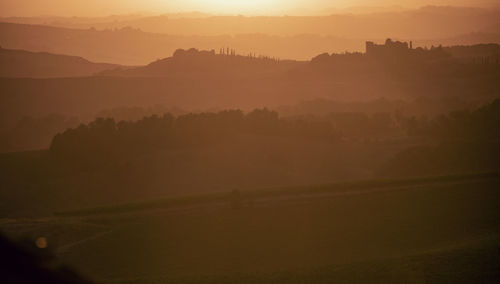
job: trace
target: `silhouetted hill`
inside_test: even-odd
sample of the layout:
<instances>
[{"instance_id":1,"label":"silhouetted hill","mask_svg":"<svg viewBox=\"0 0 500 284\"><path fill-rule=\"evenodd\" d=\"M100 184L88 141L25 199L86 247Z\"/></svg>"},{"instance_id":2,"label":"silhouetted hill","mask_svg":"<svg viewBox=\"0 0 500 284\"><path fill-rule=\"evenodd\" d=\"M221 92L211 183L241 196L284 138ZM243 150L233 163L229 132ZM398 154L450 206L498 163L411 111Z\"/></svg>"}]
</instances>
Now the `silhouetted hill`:
<instances>
[{"instance_id":1,"label":"silhouetted hill","mask_svg":"<svg viewBox=\"0 0 500 284\"><path fill-rule=\"evenodd\" d=\"M41 78L64 77L71 77L90 76L108 69L117 68L117 65L102 63L94 63L79 57L53 54L44 52L37 53L21 50L14 50L4 49L0 47L0 77L18 77Z\"/></svg>"},{"instance_id":2,"label":"silhouetted hill","mask_svg":"<svg viewBox=\"0 0 500 284\"><path fill-rule=\"evenodd\" d=\"M327 76L334 72L344 80L348 77L357 80L367 72L372 73L373 76L378 76L377 71L386 70L392 67L405 68L412 64L413 69L406 68L412 72L422 72L417 68L427 64L439 68L446 68L458 62L469 61L477 61L478 63L489 60L492 64L498 64L500 57L500 44L483 44L468 46L458 46L422 48L412 48L409 44L388 39L384 45L375 45L374 52L370 53L369 47L367 42L367 53L321 54L315 57L309 62L304 62L289 60L282 60L266 57L256 57L252 54L245 56L236 54L234 50L225 49L205 51L192 48L188 50L180 49L176 50L172 57L161 59L144 66L126 69L107 70L99 74L105 76L133 76L137 77L158 76L165 76L179 73L194 76L200 75L207 76L227 75L231 76L257 74L287 73L293 76L299 74L304 76L299 79L314 80L311 75L303 72L311 67L320 72L319 76ZM329 70L321 70L328 65Z\"/></svg>"},{"instance_id":3,"label":"silhouetted hill","mask_svg":"<svg viewBox=\"0 0 500 284\"><path fill-rule=\"evenodd\" d=\"M474 32L448 37L437 39L423 39L417 41L417 45L423 47L428 47L441 45L446 46L459 46L466 45L464 46L483 44L500 44L500 28L499 30L494 32L492 31L488 32L484 31L478 32Z\"/></svg>"},{"instance_id":4,"label":"silhouetted hill","mask_svg":"<svg viewBox=\"0 0 500 284\"><path fill-rule=\"evenodd\" d=\"M498 85L494 79L500 73L500 46L495 44L484 45L444 47L440 45L429 48L413 47L412 42L403 42L387 39L384 44L378 44L371 42L366 42L366 53L327 54L321 54L312 59L309 67L319 76L334 76L337 80L348 81L358 81L367 82L376 78L379 81L387 81L407 84L406 92L419 89L422 94L428 92L428 88L439 88L458 80L476 85L477 94L485 87L490 88ZM447 92L455 92L454 87L450 85ZM481 81L482 86L477 85Z\"/></svg>"},{"instance_id":5,"label":"silhouetted hill","mask_svg":"<svg viewBox=\"0 0 500 284\"><path fill-rule=\"evenodd\" d=\"M441 44L449 46L494 43L500 43L499 16L497 11L446 7L429 7L424 9L394 13L378 13L358 15L342 14L320 17L208 17L192 18L164 16L146 17L123 17L95 19L68 18L58 19L44 18L2 19L18 23L0 23L0 44L5 48L47 52L80 56L95 62L107 62L126 65L144 65L155 60L169 56L178 48L208 50L229 47L235 49L238 54L252 54L273 56L285 59L308 60L318 54L325 52L360 52L364 50L364 40L382 41L388 36L404 40L413 40L415 48Z\"/></svg>"},{"instance_id":6,"label":"silhouetted hill","mask_svg":"<svg viewBox=\"0 0 500 284\"><path fill-rule=\"evenodd\" d=\"M485 60L496 61L495 62L500 60L500 45L496 44L478 44L480 45L467 46L461 45L457 46L445 47L444 50L455 58L474 60L478 60L482 59Z\"/></svg>"},{"instance_id":7,"label":"silhouetted hill","mask_svg":"<svg viewBox=\"0 0 500 284\"><path fill-rule=\"evenodd\" d=\"M231 47L241 54L271 55L285 59L293 59L308 60L315 55L328 50L338 52L349 50L362 50L364 45L363 40L345 38L334 36L324 36L309 34L286 36L275 36L254 33L233 35L222 34L214 36L180 35L154 34L128 27L113 29L98 30L91 28L84 29L66 28L27 24L0 23L0 44L5 48L47 52L80 56L95 62L107 62L128 65L144 65L160 58L164 58L171 55L178 48L188 49L193 47L203 50L218 49L222 47Z\"/></svg>"},{"instance_id":8,"label":"silhouetted hill","mask_svg":"<svg viewBox=\"0 0 500 284\"><path fill-rule=\"evenodd\" d=\"M104 73L100 76L83 78L46 79L42 80L5 78L0 81L0 126L14 123L24 116L42 117L54 113L91 119L101 110L132 106L147 107L159 104L189 110L235 108L247 110L258 107L272 107L295 104L301 101L322 98L352 101L365 101L379 98L411 100L422 99L446 100L454 98L466 102L485 102L497 97L500 90L500 62L496 56L498 45L447 48L443 47L410 49L406 43L388 41L389 45L374 45L375 51L367 53L321 54L309 62L280 61L267 58L256 58L248 56L222 55L211 52L192 49L187 51L179 50L174 56L154 62L149 65L126 70L120 69Z\"/></svg>"},{"instance_id":9,"label":"silhouetted hill","mask_svg":"<svg viewBox=\"0 0 500 284\"><path fill-rule=\"evenodd\" d=\"M177 73L194 75L215 76L228 75L228 72L231 76L240 75L246 75L285 72L291 69L299 66L305 63L291 60L281 61L279 59L266 57L255 57L255 55L237 55L234 50L222 49L217 54L215 50L207 51L202 51L192 48L188 50L179 49L175 51L172 57L161 59L151 63L146 66L136 68L108 70L99 75L108 76L162 76L171 75Z\"/></svg>"}]
</instances>

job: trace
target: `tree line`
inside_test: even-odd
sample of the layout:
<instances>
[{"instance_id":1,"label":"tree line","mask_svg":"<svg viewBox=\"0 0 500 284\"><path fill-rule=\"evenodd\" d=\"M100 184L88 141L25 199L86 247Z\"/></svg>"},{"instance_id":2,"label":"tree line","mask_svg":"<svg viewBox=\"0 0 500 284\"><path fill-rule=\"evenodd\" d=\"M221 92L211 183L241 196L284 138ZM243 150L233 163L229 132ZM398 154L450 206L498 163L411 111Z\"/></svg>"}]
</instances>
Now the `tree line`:
<instances>
[{"instance_id":1,"label":"tree line","mask_svg":"<svg viewBox=\"0 0 500 284\"><path fill-rule=\"evenodd\" d=\"M418 176L435 175L455 173L496 171L500 170L500 150L498 146L500 142L500 98L491 103L472 111L468 110L456 111L430 119L409 119L407 128L410 136L422 138L427 142L400 152L391 159L379 172L385 175L398 176Z\"/></svg>"},{"instance_id":2,"label":"tree line","mask_svg":"<svg viewBox=\"0 0 500 284\"><path fill-rule=\"evenodd\" d=\"M291 139L299 137L307 139L333 142L339 140L339 134L330 122L303 118L299 119L284 119L279 117L278 113L265 108L255 110L246 114L239 110L227 110L214 113L193 113L182 115L176 117L168 113L161 116L155 115L149 116L137 121L123 121L117 122L111 118L98 118L87 124L82 124L58 134L53 138L50 148L50 155L60 161L65 161L73 165L78 165L86 167L94 167L107 162L126 159L127 157L153 153L159 151L201 147L255 137L287 137Z\"/></svg>"}]
</instances>

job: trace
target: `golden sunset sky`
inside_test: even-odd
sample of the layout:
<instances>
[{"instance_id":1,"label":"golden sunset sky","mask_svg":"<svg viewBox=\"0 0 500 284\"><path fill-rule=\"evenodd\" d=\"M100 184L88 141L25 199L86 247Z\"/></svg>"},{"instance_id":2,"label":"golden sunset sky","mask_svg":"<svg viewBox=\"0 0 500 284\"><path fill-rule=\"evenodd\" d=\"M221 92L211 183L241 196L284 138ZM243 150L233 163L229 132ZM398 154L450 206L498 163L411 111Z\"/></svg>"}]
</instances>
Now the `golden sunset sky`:
<instances>
[{"instance_id":1,"label":"golden sunset sky","mask_svg":"<svg viewBox=\"0 0 500 284\"><path fill-rule=\"evenodd\" d=\"M406 8L414 8L429 5L442 5L488 7L498 4L499 0L0 0L0 16L102 16L114 14L149 13L172 13L197 11L206 13L219 14L270 15L319 14L325 11L333 11L355 6L368 6L372 7L391 6L400 6Z\"/></svg>"}]
</instances>

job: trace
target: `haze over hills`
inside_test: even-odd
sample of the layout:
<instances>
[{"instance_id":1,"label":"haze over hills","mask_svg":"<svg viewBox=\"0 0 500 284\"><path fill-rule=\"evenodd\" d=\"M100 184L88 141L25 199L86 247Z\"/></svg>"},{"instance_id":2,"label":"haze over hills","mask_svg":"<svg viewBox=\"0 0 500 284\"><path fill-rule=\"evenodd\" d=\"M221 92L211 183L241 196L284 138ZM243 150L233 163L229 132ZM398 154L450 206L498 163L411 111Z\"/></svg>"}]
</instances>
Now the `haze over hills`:
<instances>
[{"instance_id":1,"label":"haze over hills","mask_svg":"<svg viewBox=\"0 0 500 284\"><path fill-rule=\"evenodd\" d=\"M126 27L138 28L146 32L160 33L172 35L200 35L209 36L249 34L262 34L286 36L291 36L301 34L313 34L352 38L367 38L371 39L382 38L389 36L400 38L427 39L434 39L472 32L479 32L499 23L500 10L494 9L455 7L426 6L418 9L403 11L375 12L371 13L357 14L346 12L324 16L209 16L202 13L198 16L188 15L174 15L107 17L101 19L69 18L5 18L0 20L6 22L40 24L63 27L86 29L90 28L103 29L118 29Z\"/></svg>"},{"instance_id":2,"label":"haze over hills","mask_svg":"<svg viewBox=\"0 0 500 284\"><path fill-rule=\"evenodd\" d=\"M252 34L232 36L227 35L215 36L177 36L149 33L130 28L115 30L70 29L35 25L0 23L0 43L4 48L15 49L23 49L38 52L42 51L47 52L80 56L92 61L101 62L108 62L126 65L144 65L161 58L169 57L177 48L189 49L193 47L206 50L217 49L224 47L230 47L236 50L238 54L251 54L273 56L285 59L296 59L307 60L320 53L328 51L360 50L364 49L364 42L360 40L352 40L335 37L324 37L313 35L301 35L288 37L272 36L261 34Z\"/></svg>"},{"instance_id":3,"label":"haze over hills","mask_svg":"<svg viewBox=\"0 0 500 284\"><path fill-rule=\"evenodd\" d=\"M403 64L396 65L386 58L378 62L364 54L323 54L316 57L310 62L280 61L274 59L230 54L217 54L211 51L179 50L172 56L141 67L112 69L97 76L80 78L54 78L46 79L6 78L0 79L0 152L34 150L47 148L55 134L98 117L110 117L118 121L135 121L147 116L169 113L177 115L193 112L215 111L226 108L249 110L266 106L278 110L281 116L296 117L315 115L328 116L334 113L342 113L335 117L336 125L357 138L371 132L358 125L355 129L348 125L360 123L372 124L365 115L377 115L384 121L395 113L418 116L425 115L431 117L447 111L473 107L489 101L499 88L494 63L500 60L500 47L496 44L472 46L447 47L426 52L439 56L435 59L416 56L423 64L417 64L403 55L400 59ZM452 75L460 77L460 84L450 79ZM458 63L466 68L449 68ZM429 59L438 61L431 65ZM492 72L490 77L484 72Z\"/></svg>"},{"instance_id":4,"label":"haze over hills","mask_svg":"<svg viewBox=\"0 0 500 284\"><path fill-rule=\"evenodd\" d=\"M80 57L53 54L44 52L40 52L36 53L22 50L14 50L4 49L0 47L0 77L44 78L65 77L75 77L90 76L100 72L119 67L117 65L102 63L94 63Z\"/></svg>"},{"instance_id":5,"label":"haze over hills","mask_svg":"<svg viewBox=\"0 0 500 284\"><path fill-rule=\"evenodd\" d=\"M109 69L91 77L75 78L52 78L48 79L6 78L0 79L0 131L7 133L20 133L20 137L26 137L20 129L32 129L37 124L36 119L43 121L53 121L48 116L55 113L63 116L62 122L47 129L60 129L65 125L74 125L76 120L66 121L66 117L75 117L82 121L90 121L104 110L120 108L149 108L153 106L166 106L155 112L139 112L126 118L140 119L142 114L161 114L161 109L175 108L191 111L230 109L241 109L247 111L261 107L279 108L298 104L302 101L323 99L327 102L317 102L310 112L285 111L292 115L304 115L310 113L327 113L340 110L337 106L328 107L328 101L370 102L382 98L394 101L404 101L383 109L387 112L401 112L414 115L435 115L443 112L488 102L495 98L500 90L499 76L500 46L495 44L470 46L440 47L429 49L416 48L410 49L407 43L387 40L385 44L371 44L366 53L330 54L326 53L316 56L310 61L288 61L250 55L242 56L229 49L216 51L178 50L172 56L151 63L145 66ZM27 149L36 149L35 145L47 145L50 135L44 135L40 143L21 143L24 138L15 143ZM4 149L20 149L11 146ZM26 139L33 142L38 139Z\"/></svg>"},{"instance_id":6,"label":"haze over hills","mask_svg":"<svg viewBox=\"0 0 500 284\"><path fill-rule=\"evenodd\" d=\"M192 48L207 50L229 47L239 54L245 55L250 53L286 59L307 60L323 52L364 51L364 40L381 41L388 37L403 40L413 40L415 46L450 45L467 45L485 43L500 43L499 14L498 10L444 7L427 7L423 9L401 12L362 14L364 15L343 14L321 17L267 17L207 16L203 14L195 17L183 16L118 16L107 18L56 18L6 18L2 20L28 24L0 23L0 44L5 48L47 52L79 56L95 62L107 62L126 65L144 65L161 58L165 58L179 48L187 49Z\"/></svg>"},{"instance_id":7,"label":"haze over hills","mask_svg":"<svg viewBox=\"0 0 500 284\"><path fill-rule=\"evenodd\" d=\"M365 51L365 39L351 39L332 36L306 35L300 35L287 37L258 34L244 34L233 36L226 35L218 36L176 36L147 33L129 28L125 28L118 30L84 30L20 24L0 23L0 43L4 48L29 50L35 52L48 52L58 54L64 54L82 57L94 62L106 62L124 65L144 65L156 60L170 56L178 48L188 49L192 47L203 50L217 50L222 47L230 47L236 50L237 54L246 55L250 53L258 55L275 57L283 59L309 60L320 53L329 52L341 53L346 51L355 52ZM500 33L470 33L444 39L414 41L415 46L460 45L467 45L485 43L500 43ZM382 41L386 38L381 38L375 41Z\"/></svg>"},{"instance_id":8,"label":"haze over hills","mask_svg":"<svg viewBox=\"0 0 500 284\"><path fill-rule=\"evenodd\" d=\"M73 28L81 28L85 29L94 25L113 22L116 23L142 19L153 16L153 13L135 13L133 14L123 14L98 17L74 17L52 16L15 17L0 17L0 21L3 22L25 24L42 25L55 26ZM169 19L184 18L202 18L214 16L215 15L198 12L190 12L188 13L176 13L162 14L163 17L168 17Z\"/></svg>"},{"instance_id":9,"label":"haze over hills","mask_svg":"<svg viewBox=\"0 0 500 284\"><path fill-rule=\"evenodd\" d=\"M0 0L0 283L61 283L139 284L184 283L288 283L496 283L500 276L500 7L496 0L47 0Z\"/></svg>"}]
</instances>

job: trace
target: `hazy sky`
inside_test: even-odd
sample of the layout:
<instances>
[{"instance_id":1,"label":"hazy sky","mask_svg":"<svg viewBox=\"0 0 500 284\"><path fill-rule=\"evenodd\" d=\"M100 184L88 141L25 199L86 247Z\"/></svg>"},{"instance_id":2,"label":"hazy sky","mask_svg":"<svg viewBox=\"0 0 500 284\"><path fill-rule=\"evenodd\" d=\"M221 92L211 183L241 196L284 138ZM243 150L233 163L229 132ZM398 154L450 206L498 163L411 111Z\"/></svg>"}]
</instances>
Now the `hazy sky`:
<instances>
[{"instance_id":1,"label":"hazy sky","mask_svg":"<svg viewBox=\"0 0 500 284\"><path fill-rule=\"evenodd\" d=\"M480 6L491 6L500 4L500 0L0 0L0 16L38 16L42 15L61 16L102 16L106 15L144 12L153 13L169 13L195 11L210 13L225 14L296 14L320 11L325 9L344 8L354 6L390 6L395 5L407 7L418 7L428 5Z\"/></svg>"}]
</instances>

